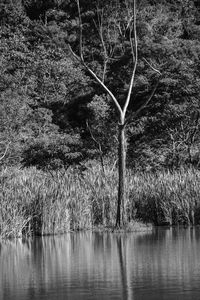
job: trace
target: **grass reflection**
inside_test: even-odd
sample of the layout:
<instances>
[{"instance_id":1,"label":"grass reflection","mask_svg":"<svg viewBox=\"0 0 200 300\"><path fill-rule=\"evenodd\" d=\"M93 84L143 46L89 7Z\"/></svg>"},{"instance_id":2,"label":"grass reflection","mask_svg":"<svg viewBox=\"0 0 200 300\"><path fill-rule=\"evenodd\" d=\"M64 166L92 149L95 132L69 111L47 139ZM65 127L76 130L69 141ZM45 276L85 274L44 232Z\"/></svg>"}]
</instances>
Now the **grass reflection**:
<instances>
[{"instance_id":1,"label":"grass reflection","mask_svg":"<svg viewBox=\"0 0 200 300\"><path fill-rule=\"evenodd\" d=\"M200 234L199 229L184 229L172 228L168 230L162 230L151 233L129 233L125 234L109 233L98 233L86 232L53 237L46 237L30 239L7 240L0 244L0 299L12 300L35 299L78 299L117 299L157 299L154 295L160 295L161 299L165 292L180 293L186 288L191 291L199 289L200 271L200 251Z\"/></svg>"}]
</instances>

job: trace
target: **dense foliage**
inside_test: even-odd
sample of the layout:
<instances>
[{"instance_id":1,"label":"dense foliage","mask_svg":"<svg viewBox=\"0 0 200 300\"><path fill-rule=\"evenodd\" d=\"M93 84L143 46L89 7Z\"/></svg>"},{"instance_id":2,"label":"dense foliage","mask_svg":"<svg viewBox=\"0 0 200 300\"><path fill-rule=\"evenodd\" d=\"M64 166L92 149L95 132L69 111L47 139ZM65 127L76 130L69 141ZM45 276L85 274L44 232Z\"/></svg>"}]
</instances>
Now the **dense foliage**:
<instances>
[{"instance_id":1,"label":"dense foliage","mask_svg":"<svg viewBox=\"0 0 200 300\"><path fill-rule=\"evenodd\" d=\"M116 121L115 111L109 98L93 81L87 73L74 58L67 47L68 43L78 52L79 26L76 1L68 0L2 0L0 4L0 126L0 156L8 149L0 164L27 166L34 165L40 168L59 168L101 157L116 160ZM192 0L166 1L138 0L137 17L139 60L134 90L129 108L130 124L128 128L128 166L142 169L169 167L178 167L182 164L199 166L199 129L200 59L200 7L198 1ZM132 59L129 41L129 28L124 26L127 22L126 6L129 1L92 1L80 0L83 22L84 44L84 55L91 67L101 77L103 70L103 49L98 29L101 24L110 58L105 78L106 83L123 105L132 69ZM156 79L148 62L161 71L162 75L156 93L149 105L134 119L134 112L151 93ZM113 24L119 24L119 30L115 33Z\"/></svg>"}]
</instances>

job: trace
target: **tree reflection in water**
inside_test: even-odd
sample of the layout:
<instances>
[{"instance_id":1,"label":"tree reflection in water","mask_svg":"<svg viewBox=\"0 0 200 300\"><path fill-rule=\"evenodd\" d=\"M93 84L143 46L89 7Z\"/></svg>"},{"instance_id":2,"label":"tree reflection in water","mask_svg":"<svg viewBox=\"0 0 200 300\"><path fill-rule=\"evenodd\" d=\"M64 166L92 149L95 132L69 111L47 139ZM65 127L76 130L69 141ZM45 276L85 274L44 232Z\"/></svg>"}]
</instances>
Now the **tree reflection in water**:
<instances>
[{"instance_id":1,"label":"tree reflection in water","mask_svg":"<svg viewBox=\"0 0 200 300\"><path fill-rule=\"evenodd\" d=\"M200 229L196 228L190 229L182 229L175 228L168 230L159 230L152 233L143 234L129 233L125 234L111 233L94 233L88 232L69 234L61 236L37 238L33 239L5 241L0 243L0 300L13 300L46 299L50 300L61 299L84 299L91 300L118 299L137 300L177 299L177 295L181 295L181 300L198 299L200 295L199 283L200 279Z\"/></svg>"}]
</instances>

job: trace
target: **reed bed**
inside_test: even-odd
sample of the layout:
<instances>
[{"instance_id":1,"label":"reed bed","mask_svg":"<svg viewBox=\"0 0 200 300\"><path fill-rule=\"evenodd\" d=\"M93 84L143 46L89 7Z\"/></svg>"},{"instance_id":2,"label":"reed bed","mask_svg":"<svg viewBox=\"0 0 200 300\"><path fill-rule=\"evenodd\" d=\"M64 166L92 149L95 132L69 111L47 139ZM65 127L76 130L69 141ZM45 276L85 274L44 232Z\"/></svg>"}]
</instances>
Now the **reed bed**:
<instances>
[{"instance_id":1,"label":"reed bed","mask_svg":"<svg viewBox=\"0 0 200 300\"><path fill-rule=\"evenodd\" d=\"M33 234L37 235L54 234L64 233L70 230L77 230L93 228L96 226L111 227L115 224L117 196L117 172L106 168L105 173L103 173L99 165L95 165L82 172L71 169L65 172L57 171L59 172L46 173L32 168L20 170L12 169L2 170L0 174L0 235L2 238L9 237L18 237L24 234L29 235ZM166 171L155 173L134 173L129 171L127 175L127 194L125 206L125 218L128 229L137 220L146 223L152 223L156 225L200 224L200 171L194 170L180 170L172 172Z\"/></svg>"},{"instance_id":2,"label":"reed bed","mask_svg":"<svg viewBox=\"0 0 200 300\"><path fill-rule=\"evenodd\" d=\"M129 218L136 218L140 219L144 222L151 222L156 225L195 225L200 224L200 171L192 169L185 170L181 168L180 170L171 172L170 171L166 171L155 173L146 173L130 175L129 178L129 191L128 204L131 208L130 212L131 214Z\"/></svg>"}]
</instances>

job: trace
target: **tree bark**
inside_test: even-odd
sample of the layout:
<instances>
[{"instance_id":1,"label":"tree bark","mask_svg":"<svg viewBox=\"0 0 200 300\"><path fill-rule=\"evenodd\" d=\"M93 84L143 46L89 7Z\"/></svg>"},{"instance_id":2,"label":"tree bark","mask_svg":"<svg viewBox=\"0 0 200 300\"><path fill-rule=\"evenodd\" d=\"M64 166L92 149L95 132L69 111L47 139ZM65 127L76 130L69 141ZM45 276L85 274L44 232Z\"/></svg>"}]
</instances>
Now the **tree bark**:
<instances>
[{"instance_id":1,"label":"tree bark","mask_svg":"<svg viewBox=\"0 0 200 300\"><path fill-rule=\"evenodd\" d=\"M90 67L84 60L84 56L83 31L83 27L82 22L80 5L79 0L76 0L78 9L79 21L79 56L74 52L69 44L68 45L70 51L75 58L80 62L93 78L103 89L111 98L115 106L116 110L120 117L119 120L120 122L118 130L118 144L119 142L118 151L118 171L119 177L118 195L117 208L116 227L120 227L124 225L125 218L125 214L126 186L126 149L125 128L127 121L127 119L125 123L125 118L130 101L135 79L136 72L138 61L138 46L136 26L136 21L137 16L136 7L136 0L132 0L130 8L127 3L127 12L130 17L126 27L130 29L130 33L129 40L130 40L133 63L133 69L128 91L128 94L125 100L123 108L120 103L114 95L106 84L105 80L107 65L113 57L111 53L109 58L106 42L107 41L104 37L103 30L103 11L100 19L99 28L99 32L101 44L103 48L104 65L103 68L103 76L101 79ZM140 108L136 111L135 116L148 104L154 95L159 81L158 81L150 96ZM145 59L145 61L151 68L154 72L158 73L160 78L161 74L160 71L155 68ZM120 30L119 29L116 22L116 31ZM112 50L112 42L110 45ZM108 41L110 38L108 35Z\"/></svg>"},{"instance_id":2,"label":"tree bark","mask_svg":"<svg viewBox=\"0 0 200 300\"><path fill-rule=\"evenodd\" d=\"M124 225L124 220L125 216L124 214L125 196L126 190L125 192L126 176L126 147L125 130L125 126L124 122L120 122L118 130L119 130L118 135L118 162L118 181L119 179L118 188L118 193L117 212L116 223L116 227L120 227Z\"/></svg>"}]
</instances>

